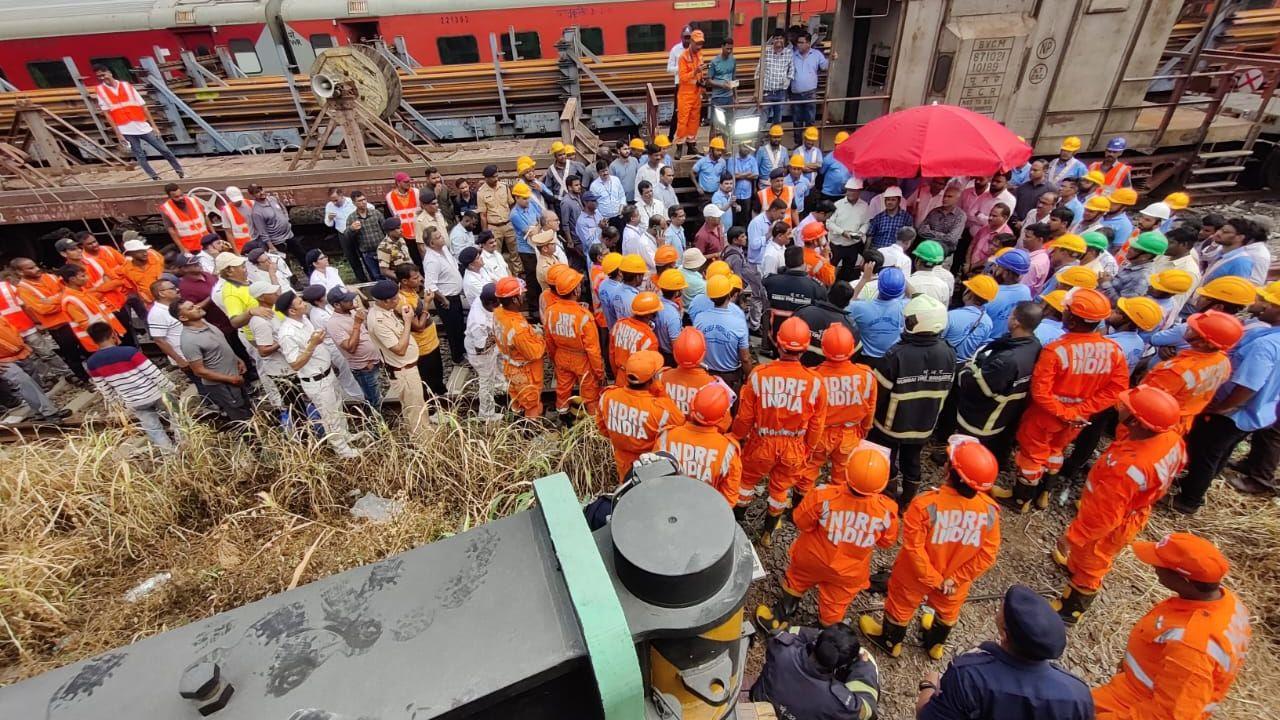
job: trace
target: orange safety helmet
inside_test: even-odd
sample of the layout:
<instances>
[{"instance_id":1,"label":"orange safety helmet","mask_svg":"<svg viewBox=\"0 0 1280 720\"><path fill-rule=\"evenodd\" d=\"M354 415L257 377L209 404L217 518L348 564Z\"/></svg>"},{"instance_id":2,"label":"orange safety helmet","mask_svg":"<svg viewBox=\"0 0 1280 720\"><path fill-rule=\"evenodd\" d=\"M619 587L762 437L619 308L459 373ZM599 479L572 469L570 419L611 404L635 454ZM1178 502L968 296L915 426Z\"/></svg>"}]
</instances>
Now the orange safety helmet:
<instances>
[{"instance_id":1,"label":"orange safety helmet","mask_svg":"<svg viewBox=\"0 0 1280 720\"><path fill-rule=\"evenodd\" d=\"M1180 408L1176 399L1166 391L1151 385L1139 385L1120 393L1119 402L1141 425L1155 432L1165 432L1175 427L1180 421Z\"/></svg>"},{"instance_id":2,"label":"orange safety helmet","mask_svg":"<svg viewBox=\"0 0 1280 720\"><path fill-rule=\"evenodd\" d=\"M674 246L668 245L663 245L656 250L654 259L655 265L666 265L673 264L679 261L679 253Z\"/></svg>"},{"instance_id":3,"label":"orange safety helmet","mask_svg":"<svg viewBox=\"0 0 1280 720\"><path fill-rule=\"evenodd\" d=\"M848 360L853 353L855 343L853 334L846 325L837 322L828 326L821 336L821 345L824 355L828 360L841 361Z\"/></svg>"},{"instance_id":4,"label":"orange safety helmet","mask_svg":"<svg viewBox=\"0 0 1280 720\"><path fill-rule=\"evenodd\" d=\"M716 425L728 412L732 402L730 389L722 382L712 382L699 389L695 394L690 403L690 418L701 425L712 426Z\"/></svg>"},{"instance_id":5,"label":"orange safety helmet","mask_svg":"<svg viewBox=\"0 0 1280 720\"><path fill-rule=\"evenodd\" d=\"M546 281L546 285L552 288L556 287L562 272L567 269L571 269L568 265L561 263L552 264L547 270L545 275Z\"/></svg>"},{"instance_id":6,"label":"orange safety helmet","mask_svg":"<svg viewBox=\"0 0 1280 720\"><path fill-rule=\"evenodd\" d=\"M865 448L854 451L844 469L846 482L854 492L863 495L872 495L882 492L888 483L890 474L890 465L888 457L883 452L870 448Z\"/></svg>"},{"instance_id":7,"label":"orange safety helmet","mask_svg":"<svg viewBox=\"0 0 1280 720\"><path fill-rule=\"evenodd\" d=\"M555 280L551 280L551 270L548 271L548 279L552 284L556 293L562 295L567 295L573 292L573 290L579 286L583 278L583 274L566 265L557 265L552 268L558 267L562 268Z\"/></svg>"},{"instance_id":8,"label":"orange safety helmet","mask_svg":"<svg viewBox=\"0 0 1280 720\"><path fill-rule=\"evenodd\" d=\"M498 280L495 286L495 293L498 298L507 298L518 297L524 290L524 285L522 281L512 276L507 276Z\"/></svg>"},{"instance_id":9,"label":"orange safety helmet","mask_svg":"<svg viewBox=\"0 0 1280 720\"><path fill-rule=\"evenodd\" d=\"M948 441L947 454L949 464L965 484L981 492L989 491L993 487L999 471L998 463L995 457L978 439L971 436L957 434L949 437Z\"/></svg>"},{"instance_id":10,"label":"orange safety helmet","mask_svg":"<svg viewBox=\"0 0 1280 720\"><path fill-rule=\"evenodd\" d=\"M633 315L648 315L655 314L661 310L662 306L661 300L655 292L639 292L632 301L631 308Z\"/></svg>"},{"instance_id":11,"label":"orange safety helmet","mask_svg":"<svg viewBox=\"0 0 1280 720\"><path fill-rule=\"evenodd\" d=\"M625 374L628 382L637 384L649 382L663 367L664 361L660 353L650 350L641 350L630 355L625 364Z\"/></svg>"},{"instance_id":12,"label":"orange safety helmet","mask_svg":"<svg viewBox=\"0 0 1280 720\"><path fill-rule=\"evenodd\" d=\"M1207 342L1222 351L1229 351L1240 341L1244 332L1244 327L1242 323L1236 316L1217 310L1209 310L1191 315L1188 319L1188 326Z\"/></svg>"},{"instance_id":13,"label":"orange safety helmet","mask_svg":"<svg viewBox=\"0 0 1280 720\"><path fill-rule=\"evenodd\" d=\"M806 243L812 243L823 237L827 234L827 230L823 224L819 222L812 222L804 227L801 232L802 240Z\"/></svg>"},{"instance_id":14,"label":"orange safety helmet","mask_svg":"<svg viewBox=\"0 0 1280 720\"><path fill-rule=\"evenodd\" d=\"M672 344L672 352L678 366L684 368L690 368L699 366L705 356L706 348L705 337L701 331L691 326L683 328Z\"/></svg>"},{"instance_id":15,"label":"orange safety helmet","mask_svg":"<svg viewBox=\"0 0 1280 720\"><path fill-rule=\"evenodd\" d=\"M784 321L777 332L776 343L780 349L792 352L802 352L808 348L811 338L810 329L807 323L800 318L792 316Z\"/></svg>"},{"instance_id":16,"label":"orange safety helmet","mask_svg":"<svg viewBox=\"0 0 1280 720\"><path fill-rule=\"evenodd\" d=\"M1089 322L1100 322L1107 319L1111 312L1111 304L1107 296L1095 289L1083 288L1076 288L1068 292L1065 302L1065 308L1073 315Z\"/></svg>"}]
</instances>

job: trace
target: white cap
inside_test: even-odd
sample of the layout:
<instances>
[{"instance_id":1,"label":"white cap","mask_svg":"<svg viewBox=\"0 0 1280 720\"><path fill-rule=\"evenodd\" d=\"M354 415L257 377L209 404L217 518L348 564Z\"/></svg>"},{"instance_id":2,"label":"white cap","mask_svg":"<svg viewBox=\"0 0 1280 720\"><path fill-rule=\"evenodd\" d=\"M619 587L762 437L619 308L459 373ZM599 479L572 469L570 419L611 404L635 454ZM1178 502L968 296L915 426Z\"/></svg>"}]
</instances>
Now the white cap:
<instances>
[{"instance_id":1,"label":"white cap","mask_svg":"<svg viewBox=\"0 0 1280 720\"><path fill-rule=\"evenodd\" d=\"M846 190L860 190L863 188L863 184L862 180L856 177L850 177L846 182L844 186Z\"/></svg>"},{"instance_id":2,"label":"white cap","mask_svg":"<svg viewBox=\"0 0 1280 720\"><path fill-rule=\"evenodd\" d=\"M265 281L257 281L250 284L248 291L251 296L259 299L262 295L272 293L279 294L281 290L279 285Z\"/></svg>"},{"instance_id":3,"label":"white cap","mask_svg":"<svg viewBox=\"0 0 1280 720\"><path fill-rule=\"evenodd\" d=\"M225 190L224 194L229 201L235 203L239 203L244 201L244 196L240 188L236 186L228 186Z\"/></svg>"},{"instance_id":4,"label":"white cap","mask_svg":"<svg viewBox=\"0 0 1280 720\"><path fill-rule=\"evenodd\" d=\"M702 213L705 218L711 218L718 219L722 217L724 213L717 205L709 204L703 208Z\"/></svg>"},{"instance_id":5,"label":"white cap","mask_svg":"<svg viewBox=\"0 0 1280 720\"><path fill-rule=\"evenodd\" d=\"M246 257L229 252L221 252L215 258L215 272L220 273L227 268L241 265L247 262Z\"/></svg>"},{"instance_id":6,"label":"white cap","mask_svg":"<svg viewBox=\"0 0 1280 720\"><path fill-rule=\"evenodd\" d=\"M887 198L902 198L903 196L901 188L896 185L887 187L882 194L882 197Z\"/></svg>"},{"instance_id":7,"label":"white cap","mask_svg":"<svg viewBox=\"0 0 1280 720\"><path fill-rule=\"evenodd\" d=\"M682 257L682 264L685 269L697 270L706 264L706 257L697 247L692 247L685 250Z\"/></svg>"},{"instance_id":8,"label":"white cap","mask_svg":"<svg viewBox=\"0 0 1280 720\"><path fill-rule=\"evenodd\" d=\"M145 241L138 239L131 239L123 243L123 252L128 253L130 252L145 251L149 250L149 246Z\"/></svg>"},{"instance_id":9,"label":"white cap","mask_svg":"<svg viewBox=\"0 0 1280 720\"><path fill-rule=\"evenodd\" d=\"M1168 220L1171 216L1172 212L1170 207L1165 202L1156 202L1149 205L1140 211L1140 214L1155 218L1162 220Z\"/></svg>"}]
</instances>

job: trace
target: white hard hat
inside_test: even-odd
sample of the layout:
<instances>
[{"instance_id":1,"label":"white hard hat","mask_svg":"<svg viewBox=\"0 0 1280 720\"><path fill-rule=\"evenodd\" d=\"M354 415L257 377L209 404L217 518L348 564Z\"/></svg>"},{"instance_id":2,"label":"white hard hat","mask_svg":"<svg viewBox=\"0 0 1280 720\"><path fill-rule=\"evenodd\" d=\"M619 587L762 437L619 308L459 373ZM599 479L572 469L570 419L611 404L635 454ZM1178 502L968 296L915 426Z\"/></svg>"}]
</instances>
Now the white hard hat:
<instances>
[{"instance_id":1,"label":"white hard hat","mask_svg":"<svg viewBox=\"0 0 1280 720\"><path fill-rule=\"evenodd\" d=\"M708 204L703 209L702 213L705 218L711 218L718 219L722 217L724 213L724 211L716 205L712 204Z\"/></svg>"},{"instance_id":2,"label":"white hard hat","mask_svg":"<svg viewBox=\"0 0 1280 720\"><path fill-rule=\"evenodd\" d=\"M240 188L236 186L228 186L225 190L224 194L229 201L233 203L239 203L244 201L244 195Z\"/></svg>"},{"instance_id":3,"label":"white hard hat","mask_svg":"<svg viewBox=\"0 0 1280 720\"><path fill-rule=\"evenodd\" d=\"M140 239L131 239L126 241L123 246L123 252L127 253L132 252L146 251L150 248L147 243Z\"/></svg>"},{"instance_id":4,"label":"white hard hat","mask_svg":"<svg viewBox=\"0 0 1280 720\"><path fill-rule=\"evenodd\" d=\"M947 328L947 309L945 305L933 297L926 295L918 295L910 300L904 308L904 317L909 318L914 316L916 320L913 328L906 331L914 334L933 333L941 333Z\"/></svg>"},{"instance_id":5,"label":"white hard hat","mask_svg":"<svg viewBox=\"0 0 1280 720\"><path fill-rule=\"evenodd\" d=\"M887 187L882 194L882 197L887 198L902 198L903 194L901 188L896 185Z\"/></svg>"},{"instance_id":6,"label":"white hard hat","mask_svg":"<svg viewBox=\"0 0 1280 720\"><path fill-rule=\"evenodd\" d=\"M845 184L845 190L860 190L863 188L863 184L862 180L856 177L851 177Z\"/></svg>"},{"instance_id":7,"label":"white hard hat","mask_svg":"<svg viewBox=\"0 0 1280 720\"><path fill-rule=\"evenodd\" d=\"M1171 216L1172 212L1170 207L1164 202L1155 202L1142 209L1140 214L1155 218L1162 220L1168 220Z\"/></svg>"}]
</instances>

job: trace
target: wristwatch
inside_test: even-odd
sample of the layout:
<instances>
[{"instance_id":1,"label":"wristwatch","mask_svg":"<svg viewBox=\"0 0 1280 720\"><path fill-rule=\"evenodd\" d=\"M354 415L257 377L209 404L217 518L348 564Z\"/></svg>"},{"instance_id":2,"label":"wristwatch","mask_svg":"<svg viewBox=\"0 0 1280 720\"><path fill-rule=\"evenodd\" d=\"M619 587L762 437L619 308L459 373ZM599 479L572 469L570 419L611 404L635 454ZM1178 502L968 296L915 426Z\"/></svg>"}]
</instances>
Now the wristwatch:
<instances>
[{"instance_id":1,"label":"wristwatch","mask_svg":"<svg viewBox=\"0 0 1280 720\"><path fill-rule=\"evenodd\" d=\"M926 690L938 691L936 690L940 689L933 683L929 681L921 681L918 685L918 692L922 692Z\"/></svg>"}]
</instances>

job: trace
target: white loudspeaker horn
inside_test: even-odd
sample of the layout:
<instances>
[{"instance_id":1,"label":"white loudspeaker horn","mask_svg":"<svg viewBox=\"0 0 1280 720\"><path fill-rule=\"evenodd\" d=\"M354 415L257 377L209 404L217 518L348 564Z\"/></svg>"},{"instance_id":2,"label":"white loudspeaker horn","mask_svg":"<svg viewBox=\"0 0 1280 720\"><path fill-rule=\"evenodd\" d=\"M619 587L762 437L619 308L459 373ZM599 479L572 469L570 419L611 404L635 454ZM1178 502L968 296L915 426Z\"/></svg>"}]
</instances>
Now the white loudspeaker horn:
<instances>
[{"instance_id":1,"label":"white loudspeaker horn","mask_svg":"<svg viewBox=\"0 0 1280 720\"><path fill-rule=\"evenodd\" d=\"M336 84L334 80L328 76L322 73L318 73L311 78L311 87L314 94L318 97L324 99L331 98L334 94L336 88Z\"/></svg>"}]
</instances>

